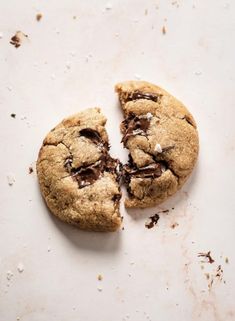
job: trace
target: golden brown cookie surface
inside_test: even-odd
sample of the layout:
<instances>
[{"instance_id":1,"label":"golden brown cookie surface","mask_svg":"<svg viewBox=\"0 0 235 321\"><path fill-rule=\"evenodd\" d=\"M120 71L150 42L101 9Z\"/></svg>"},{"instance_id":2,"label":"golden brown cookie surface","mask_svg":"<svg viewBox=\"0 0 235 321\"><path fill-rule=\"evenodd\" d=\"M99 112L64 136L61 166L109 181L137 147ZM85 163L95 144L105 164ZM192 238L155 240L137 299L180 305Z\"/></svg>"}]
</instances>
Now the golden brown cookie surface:
<instances>
[{"instance_id":1,"label":"golden brown cookie surface","mask_svg":"<svg viewBox=\"0 0 235 321\"><path fill-rule=\"evenodd\" d=\"M189 176L197 160L199 146L198 135L195 122L192 116L184 105L163 89L147 82L141 81L127 81L116 85L115 89L118 94L125 118L121 125L124 146L129 149L130 155L130 159L128 164L124 166L124 174L129 196L125 201L126 207L147 207L156 205L161 203L178 190L183 184Z\"/></svg>"},{"instance_id":2,"label":"golden brown cookie surface","mask_svg":"<svg viewBox=\"0 0 235 321\"><path fill-rule=\"evenodd\" d=\"M37 172L39 180L40 189L50 211L62 220L85 230L100 231L113 231L119 228L121 224L121 218L119 214L119 203L121 196L119 185L119 176L118 171L119 161L110 157L108 150L108 137L105 128L106 119L101 113L99 108L91 108L65 119L51 131L46 137L40 150L37 162Z\"/></svg>"}]
</instances>

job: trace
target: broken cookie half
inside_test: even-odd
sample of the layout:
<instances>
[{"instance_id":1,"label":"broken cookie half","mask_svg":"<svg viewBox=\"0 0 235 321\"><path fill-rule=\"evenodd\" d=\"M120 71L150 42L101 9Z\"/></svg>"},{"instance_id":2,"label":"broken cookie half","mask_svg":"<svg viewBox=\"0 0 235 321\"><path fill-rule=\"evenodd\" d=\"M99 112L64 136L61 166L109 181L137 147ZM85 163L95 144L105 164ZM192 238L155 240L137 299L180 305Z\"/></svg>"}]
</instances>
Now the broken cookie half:
<instances>
[{"instance_id":1,"label":"broken cookie half","mask_svg":"<svg viewBox=\"0 0 235 321\"><path fill-rule=\"evenodd\" d=\"M123 168L124 183L127 185L128 197L125 201L125 207L147 207L160 204L177 191L183 184L189 176L197 160L199 146L198 135L195 122L192 116L183 104L171 95L161 88L147 82L141 81L127 81L116 85L115 89L119 96L120 103L123 110L125 119L121 124L121 131L123 136L122 141L124 145L129 151L129 162Z\"/></svg>"},{"instance_id":2,"label":"broken cookie half","mask_svg":"<svg viewBox=\"0 0 235 321\"><path fill-rule=\"evenodd\" d=\"M41 191L47 205L51 212L62 220L77 226L82 229L96 231L115 231L120 227L122 220L119 211L119 206L121 195L119 184L120 174L120 161L109 156L109 146L107 133L105 129L106 118L101 113L99 108L93 108L84 111L65 119L51 131L46 137L40 150L37 162L37 172Z\"/></svg>"}]
</instances>

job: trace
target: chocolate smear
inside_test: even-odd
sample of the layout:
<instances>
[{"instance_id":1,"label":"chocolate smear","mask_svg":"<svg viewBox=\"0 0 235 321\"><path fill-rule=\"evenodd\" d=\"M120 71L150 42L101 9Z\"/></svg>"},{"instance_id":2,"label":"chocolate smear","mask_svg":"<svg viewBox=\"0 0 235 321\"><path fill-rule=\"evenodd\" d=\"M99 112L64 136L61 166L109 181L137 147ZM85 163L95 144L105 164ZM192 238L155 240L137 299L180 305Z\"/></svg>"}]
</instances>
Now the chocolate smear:
<instances>
[{"instance_id":1,"label":"chocolate smear","mask_svg":"<svg viewBox=\"0 0 235 321\"><path fill-rule=\"evenodd\" d=\"M215 262L215 261L211 256L211 252L209 251L206 253L201 253L203 252L198 253L198 257L203 257L207 259L207 262L202 262L205 263L210 263L211 264Z\"/></svg>"}]
</instances>

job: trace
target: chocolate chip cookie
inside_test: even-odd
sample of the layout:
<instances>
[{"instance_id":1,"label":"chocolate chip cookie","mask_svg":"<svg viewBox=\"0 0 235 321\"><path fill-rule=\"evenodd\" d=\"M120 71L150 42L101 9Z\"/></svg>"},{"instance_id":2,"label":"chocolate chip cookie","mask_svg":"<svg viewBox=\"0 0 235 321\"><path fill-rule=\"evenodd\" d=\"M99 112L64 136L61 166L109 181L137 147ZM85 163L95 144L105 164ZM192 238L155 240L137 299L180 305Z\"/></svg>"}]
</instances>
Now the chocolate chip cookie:
<instances>
[{"instance_id":1,"label":"chocolate chip cookie","mask_svg":"<svg viewBox=\"0 0 235 321\"><path fill-rule=\"evenodd\" d=\"M129 163L124 166L124 181L127 187L128 193L128 197L125 201L125 207L147 207L156 205L161 203L178 190L183 184L189 176L197 160L199 145L196 124L192 116L183 104L171 95L161 88L147 82L141 81L127 81L116 85L115 89L119 96L120 103L124 113L125 118L121 125L121 131L123 135L122 141L125 147L129 149Z\"/></svg>"},{"instance_id":2,"label":"chocolate chip cookie","mask_svg":"<svg viewBox=\"0 0 235 321\"><path fill-rule=\"evenodd\" d=\"M37 165L37 172L41 191L47 205L51 212L62 220L85 230L100 231L115 231L120 227L122 219L119 213L119 204L121 196L119 184L119 160L112 158L109 154L109 146L107 133L105 129L106 118L102 114L99 108L92 108L84 111L65 119L53 129L49 133L44 140L38 156Z\"/></svg>"}]
</instances>

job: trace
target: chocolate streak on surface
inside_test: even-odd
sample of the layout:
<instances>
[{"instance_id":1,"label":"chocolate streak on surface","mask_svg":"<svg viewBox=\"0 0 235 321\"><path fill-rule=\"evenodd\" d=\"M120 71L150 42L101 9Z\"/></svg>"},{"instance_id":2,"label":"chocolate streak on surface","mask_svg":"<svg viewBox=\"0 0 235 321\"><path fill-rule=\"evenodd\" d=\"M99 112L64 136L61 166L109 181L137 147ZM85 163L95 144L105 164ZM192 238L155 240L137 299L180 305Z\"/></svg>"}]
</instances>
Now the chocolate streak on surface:
<instances>
[{"instance_id":1,"label":"chocolate streak on surface","mask_svg":"<svg viewBox=\"0 0 235 321\"><path fill-rule=\"evenodd\" d=\"M215 262L216 261L212 258L210 253L212 252L208 251L207 253L201 253L203 252L199 253L198 252L198 257L203 257L209 260L206 262L211 264Z\"/></svg>"}]
</instances>

